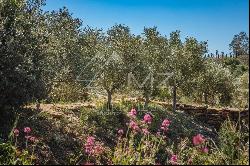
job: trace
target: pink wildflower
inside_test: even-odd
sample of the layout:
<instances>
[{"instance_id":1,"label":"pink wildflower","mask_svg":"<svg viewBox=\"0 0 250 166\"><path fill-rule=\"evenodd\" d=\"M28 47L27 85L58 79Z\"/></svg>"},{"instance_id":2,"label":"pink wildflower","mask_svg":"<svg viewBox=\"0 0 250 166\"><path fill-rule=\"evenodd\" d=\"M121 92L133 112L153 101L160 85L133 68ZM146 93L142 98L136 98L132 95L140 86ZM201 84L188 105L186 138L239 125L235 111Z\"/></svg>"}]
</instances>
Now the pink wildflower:
<instances>
[{"instance_id":1,"label":"pink wildflower","mask_svg":"<svg viewBox=\"0 0 250 166\"><path fill-rule=\"evenodd\" d=\"M34 137L30 137L29 140L32 142L36 142L38 140Z\"/></svg>"},{"instance_id":2,"label":"pink wildflower","mask_svg":"<svg viewBox=\"0 0 250 166\"><path fill-rule=\"evenodd\" d=\"M29 133L31 132L31 128L29 127L25 127L24 130L24 132L28 134Z\"/></svg>"},{"instance_id":3,"label":"pink wildflower","mask_svg":"<svg viewBox=\"0 0 250 166\"><path fill-rule=\"evenodd\" d=\"M87 141L85 145L85 152L88 154L92 154L94 151L95 138L90 136L90 137L87 138Z\"/></svg>"},{"instance_id":4,"label":"pink wildflower","mask_svg":"<svg viewBox=\"0 0 250 166\"><path fill-rule=\"evenodd\" d=\"M202 144L205 140L203 136L204 135L199 134L193 137L193 144L196 145Z\"/></svg>"},{"instance_id":5,"label":"pink wildflower","mask_svg":"<svg viewBox=\"0 0 250 166\"><path fill-rule=\"evenodd\" d=\"M140 129L137 124L136 122L132 121L131 121L129 125L131 129L132 127L132 130L137 131L141 130Z\"/></svg>"},{"instance_id":6,"label":"pink wildflower","mask_svg":"<svg viewBox=\"0 0 250 166\"><path fill-rule=\"evenodd\" d=\"M168 128L171 122L172 121L170 121L167 119L165 119L162 123L161 128L164 132L168 131Z\"/></svg>"},{"instance_id":7,"label":"pink wildflower","mask_svg":"<svg viewBox=\"0 0 250 166\"><path fill-rule=\"evenodd\" d=\"M19 135L19 130L18 129L14 129L14 131L13 132L15 137L18 137Z\"/></svg>"},{"instance_id":8,"label":"pink wildflower","mask_svg":"<svg viewBox=\"0 0 250 166\"><path fill-rule=\"evenodd\" d=\"M161 129L165 132L166 132L170 129L163 127L161 127Z\"/></svg>"},{"instance_id":9,"label":"pink wildflower","mask_svg":"<svg viewBox=\"0 0 250 166\"><path fill-rule=\"evenodd\" d=\"M134 108L132 109L131 110L128 114L130 115L128 116L135 117L137 114L137 112Z\"/></svg>"},{"instance_id":10,"label":"pink wildflower","mask_svg":"<svg viewBox=\"0 0 250 166\"><path fill-rule=\"evenodd\" d=\"M167 119L166 119L162 122L162 126L165 127L169 127L169 126L171 122L172 121L170 121Z\"/></svg>"},{"instance_id":11,"label":"pink wildflower","mask_svg":"<svg viewBox=\"0 0 250 166\"><path fill-rule=\"evenodd\" d=\"M170 159L170 163L173 165L176 165L177 163L177 155L172 155Z\"/></svg>"},{"instance_id":12,"label":"pink wildflower","mask_svg":"<svg viewBox=\"0 0 250 166\"><path fill-rule=\"evenodd\" d=\"M87 137L87 143L90 144L94 144L95 140L95 138L91 136L89 137Z\"/></svg>"},{"instance_id":13,"label":"pink wildflower","mask_svg":"<svg viewBox=\"0 0 250 166\"><path fill-rule=\"evenodd\" d=\"M144 117L144 122L150 124L151 124L152 120L152 117L148 114L147 113Z\"/></svg>"},{"instance_id":14,"label":"pink wildflower","mask_svg":"<svg viewBox=\"0 0 250 166\"><path fill-rule=\"evenodd\" d=\"M121 136L124 134L124 133L123 129L119 129L118 131L118 135Z\"/></svg>"},{"instance_id":15,"label":"pink wildflower","mask_svg":"<svg viewBox=\"0 0 250 166\"><path fill-rule=\"evenodd\" d=\"M207 153L208 153L209 149L207 147L203 147L205 148L202 148L202 152Z\"/></svg>"}]
</instances>

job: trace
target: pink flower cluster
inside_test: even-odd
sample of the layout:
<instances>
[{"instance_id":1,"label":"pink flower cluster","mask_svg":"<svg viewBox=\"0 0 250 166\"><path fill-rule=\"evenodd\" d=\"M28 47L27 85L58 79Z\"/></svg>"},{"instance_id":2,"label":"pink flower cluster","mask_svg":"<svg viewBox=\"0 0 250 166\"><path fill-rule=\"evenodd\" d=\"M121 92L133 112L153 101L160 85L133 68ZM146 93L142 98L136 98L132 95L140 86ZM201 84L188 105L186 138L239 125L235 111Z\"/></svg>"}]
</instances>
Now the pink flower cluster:
<instances>
[{"instance_id":1,"label":"pink flower cluster","mask_svg":"<svg viewBox=\"0 0 250 166\"><path fill-rule=\"evenodd\" d=\"M140 131L140 129L138 125L135 121L130 121L129 126L134 132L136 132Z\"/></svg>"},{"instance_id":2,"label":"pink flower cluster","mask_svg":"<svg viewBox=\"0 0 250 166\"><path fill-rule=\"evenodd\" d=\"M103 149L102 145L95 142L95 138L91 136L90 136L86 138L88 139L87 140L85 146L85 153L87 153L89 155L97 155L102 154L103 150Z\"/></svg>"},{"instance_id":3,"label":"pink flower cluster","mask_svg":"<svg viewBox=\"0 0 250 166\"><path fill-rule=\"evenodd\" d=\"M203 135L199 134L197 134L197 135L193 137L193 144L196 146L203 144L205 141L206 140ZM199 150L204 153L208 153L209 151L208 147L204 147Z\"/></svg>"},{"instance_id":4,"label":"pink flower cluster","mask_svg":"<svg viewBox=\"0 0 250 166\"><path fill-rule=\"evenodd\" d=\"M32 131L30 127L25 127L24 130L23 130L26 135L25 137L27 141L36 142L38 141L36 137L32 136L31 136L28 134ZM17 137L19 136L20 132L16 127L13 131L14 136Z\"/></svg>"},{"instance_id":5,"label":"pink flower cluster","mask_svg":"<svg viewBox=\"0 0 250 166\"><path fill-rule=\"evenodd\" d=\"M134 132L136 132L143 131L141 132L145 135L148 135L150 133L147 128L141 130L138 124L133 120L132 119L128 125ZM170 120L166 119L162 122L160 129L165 132L168 131L169 128L168 128L171 122ZM152 117L153 116L148 113L144 115L142 123L143 122L145 124L151 124L153 119ZM133 107L130 112L128 114L130 117L135 118L137 114L137 112ZM119 130L118 133L119 136L123 135L123 130ZM158 133L157 131L157 135L160 135L160 130Z\"/></svg>"},{"instance_id":6,"label":"pink flower cluster","mask_svg":"<svg viewBox=\"0 0 250 166\"><path fill-rule=\"evenodd\" d=\"M124 133L123 129L119 129L118 131L118 135L121 136L124 134Z\"/></svg>"},{"instance_id":7,"label":"pink flower cluster","mask_svg":"<svg viewBox=\"0 0 250 166\"><path fill-rule=\"evenodd\" d=\"M36 137L30 136L25 136L26 139L32 142L36 142L37 141Z\"/></svg>"},{"instance_id":8,"label":"pink flower cluster","mask_svg":"<svg viewBox=\"0 0 250 166\"><path fill-rule=\"evenodd\" d=\"M203 153L208 153L209 151L210 150L206 147L202 148L202 150Z\"/></svg>"},{"instance_id":9,"label":"pink flower cluster","mask_svg":"<svg viewBox=\"0 0 250 166\"><path fill-rule=\"evenodd\" d=\"M25 133L28 134L31 132L31 128L29 127L25 127L24 130Z\"/></svg>"},{"instance_id":10,"label":"pink flower cluster","mask_svg":"<svg viewBox=\"0 0 250 166\"><path fill-rule=\"evenodd\" d=\"M203 143L204 141L205 143L205 137L204 139L203 135L199 134L193 137L193 144L195 145L199 145Z\"/></svg>"},{"instance_id":11,"label":"pink flower cluster","mask_svg":"<svg viewBox=\"0 0 250 166\"><path fill-rule=\"evenodd\" d=\"M130 117L135 118L137 114L137 112L133 107L130 112L128 114Z\"/></svg>"},{"instance_id":12,"label":"pink flower cluster","mask_svg":"<svg viewBox=\"0 0 250 166\"><path fill-rule=\"evenodd\" d=\"M29 135L30 132L32 131L30 127L25 127L24 129L24 133L26 133L25 139L26 137L27 141L28 141L28 140L32 142L36 142L37 141L36 137L30 136Z\"/></svg>"},{"instance_id":13,"label":"pink flower cluster","mask_svg":"<svg viewBox=\"0 0 250 166\"><path fill-rule=\"evenodd\" d=\"M168 128L171 122L172 121L170 121L167 119L166 119L162 122L161 129L162 130L165 132L168 131Z\"/></svg>"},{"instance_id":14,"label":"pink flower cluster","mask_svg":"<svg viewBox=\"0 0 250 166\"><path fill-rule=\"evenodd\" d=\"M177 158L178 160L177 155L172 155L170 159L170 163L173 165L177 165Z\"/></svg>"},{"instance_id":15,"label":"pink flower cluster","mask_svg":"<svg viewBox=\"0 0 250 166\"><path fill-rule=\"evenodd\" d=\"M128 128L131 128L133 132L139 132L143 131L141 132L145 135L148 135L150 133L147 128L141 130L139 126L135 121L136 120L132 119L127 125L130 127ZM149 114L145 114L143 118L143 123L150 124L152 123L152 116ZM128 114L131 118L136 118L137 112L133 107L130 112ZM119 130L118 133L119 136L123 135L123 130Z\"/></svg>"},{"instance_id":16,"label":"pink flower cluster","mask_svg":"<svg viewBox=\"0 0 250 166\"><path fill-rule=\"evenodd\" d=\"M19 135L19 130L18 129L14 129L14 131L13 132L15 137L18 137Z\"/></svg>"},{"instance_id":17,"label":"pink flower cluster","mask_svg":"<svg viewBox=\"0 0 250 166\"><path fill-rule=\"evenodd\" d=\"M151 115L147 114L144 116L144 117L143 121L147 124L151 124L152 120L152 119Z\"/></svg>"},{"instance_id":18,"label":"pink flower cluster","mask_svg":"<svg viewBox=\"0 0 250 166\"><path fill-rule=\"evenodd\" d=\"M85 152L90 155L91 154L94 152L95 140L95 138L91 136L87 138L87 141L85 145Z\"/></svg>"}]
</instances>

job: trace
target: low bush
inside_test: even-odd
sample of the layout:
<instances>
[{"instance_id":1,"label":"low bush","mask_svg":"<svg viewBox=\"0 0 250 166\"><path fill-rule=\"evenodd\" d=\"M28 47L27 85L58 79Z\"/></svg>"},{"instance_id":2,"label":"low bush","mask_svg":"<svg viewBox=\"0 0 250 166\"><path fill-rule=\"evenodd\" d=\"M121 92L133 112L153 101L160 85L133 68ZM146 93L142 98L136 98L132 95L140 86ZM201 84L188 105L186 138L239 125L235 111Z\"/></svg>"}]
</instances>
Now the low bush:
<instances>
[{"instance_id":1,"label":"low bush","mask_svg":"<svg viewBox=\"0 0 250 166\"><path fill-rule=\"evenodd\" d=\"M10 141L6 143L2 142L0 142L0 164L7 165L28 165L35 164L35 158L36 160L34 153L35 148L38 142L38 139L35 137L30 135L31 131L31 128L29 127L25 127L23 131L25 133L19 133L21 132L17 129L14 129L12 133L11 132L11 137ZM21 135L25 137L25 142L23 142L22 143L23 138L19 138ZM22 147L23 143L25 144L25 147L23 149Z\"/></svg>"}]
</instances>

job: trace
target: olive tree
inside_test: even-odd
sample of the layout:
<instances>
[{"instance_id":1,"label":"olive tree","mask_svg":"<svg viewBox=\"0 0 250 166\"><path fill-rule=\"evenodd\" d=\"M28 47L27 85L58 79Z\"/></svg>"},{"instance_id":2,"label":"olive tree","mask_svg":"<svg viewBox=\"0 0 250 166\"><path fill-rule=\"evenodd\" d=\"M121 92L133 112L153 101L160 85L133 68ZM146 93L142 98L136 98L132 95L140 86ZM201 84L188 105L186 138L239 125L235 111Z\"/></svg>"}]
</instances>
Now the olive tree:
<instances>
[{"instance_id":1,"label":"olive tree","mask_svg":"<svg viewBox=\"0 0 250 166\"><path fill-rule=\"evenodd\" d=\"M82 56L80 38L82 21L78 19L73 17L69 12L67 8L62 8L57 11L47 12L44 17L46 18L46 33L50 35L48 35L48 41L46 45L46 76L45 74L48 89L49 93L49 98L55 100L61 100L64 93L68 93L65 87L72 85L69 89L72 89L77 86L76 79L79 73L81 61ZM68 99L67 95L65 99ZM76 93L72 91L71 93Z\"/></svg>"},{"instance_id":2,"label":"olive tree","mask_svg":"<svg viewBox=\"0 0 250 166\"><path fill-rule=\"evenodd\" d=\"M171 56L170 60L169 69L172 73L174 75L170 78L169 83L173 88L173 108L174 112L176 110L176 106L177 90L179 88L185 92L189 94L192 89L191 86L194 79L199 73L202 69L204 60L204 54L206 53L207 49L207 43L205 42L200 42L196 40L196 39L192 37L186 38L184 42L181 41L180 37L180 33L179 31L175 31L170 34L169 44Z\"/></svg>"},{"instance_id":3,"label":"olive tree","mask_svg":"<svg viewBox=\"0 0 250 166\"><path fill-rule=\"evenodd\" d=\"M197 92L201 94L199 95L205 98L204 99L205 104L215 104L215 97L218 97L221 104L226 105L231 101L233 92L234 92L233 78L229 69L224 67L223 66L223 65L210 60L205 62L205 70L201 73L197 79L198 85L196 88Z\"/></svg>"},{"instance_id":4,"label":"olive tree","mask_svg":"<svg viewBox=\"0 0 250 166\"><path fill-rule=\"evenodd\" d=\"M142 81L140 82L145 81L143 85L143 94L145 98L145 102L144 107L147 108L149 101L150 97L153 97L156 93L157 88L158 88L164 79L165 68L166 63L164 62L168 62L168 58L167 41L165 37L164 37L158 32L156 27L152 27L154 28L144 28L144 34L143 32L142 42L141 57L142 67L140 70L139 80Z\"/></svg>"},{"instance_id":5,"label":"olive tree","mask_svg":"<svg viewBox=\"0 0 250 166\"><path fill-rule=\"evenodd\" d=\"M97 85L99 85L104 88L107 93L107 106L110 110L111 106L112 94L117 90L121 88L126 85L127 74L126 65L130 52L130 40L132 36L128 27L121 25L115 25L108 30L106 35L104 35L100 38L102 45L98 48L98 52L95 57L93 61L94 65L93 70L94 68L95 77Z\"/></svg>"},{"instance_id":6,"label":"olive tree","mask_svg":"<svg viewBox=\"0 0 250 166\"><path fill-rule=\"evenodd\" d=\"M249 108L249 76L249 72L245 72L244 74L239 77L237 77L234 81L234 85L235 89L232 95L233 99L232 100L232 104L234 107L241 108Z\"/></svg>"}]
</instances>

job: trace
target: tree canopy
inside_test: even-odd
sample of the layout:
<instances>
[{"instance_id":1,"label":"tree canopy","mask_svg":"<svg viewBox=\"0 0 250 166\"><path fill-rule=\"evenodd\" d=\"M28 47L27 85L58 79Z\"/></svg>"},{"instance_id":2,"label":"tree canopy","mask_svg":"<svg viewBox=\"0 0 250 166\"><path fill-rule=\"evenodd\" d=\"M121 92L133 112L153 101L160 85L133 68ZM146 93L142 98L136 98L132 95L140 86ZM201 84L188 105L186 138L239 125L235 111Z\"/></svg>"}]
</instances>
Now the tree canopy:
<instances>
[{"instance_id":1,"label":"tree canopy","mask_svg":"<svg viewBox=\"0 0 250 166\"><path fill-rule=\"evenodd\" d=\"M157 27L145 27L141 35L134 35L128 26L120 24L116 24L106 31L89 27L83 27L81 20L73 17L66 7L56 11L48 12L44 12L41 8L45 1L38 0L4 0L0 2L0 52L1 56L0 61L0 106L19 106L31 101L45 99L60 100L64 98L67 100L77 100L88 91L89 86L96 86L105 91L107 95L107 106L111 107L112 94L128 88L128 82L132 83L131 90L140 91L145 99L145 107L147 107L149 100L153 97L158 95L162 86L173 87L173 109L175 110L176 101L178 96L177 92L187 96L192 96L197 95L205 98L205 104L216 95L222 103L227 104L232 98L233 88L232 84L234 77L240 76L246 72L244 64L241 67L237 60L226 60L221 64L220 62L216 63L205 58L205 53L207 53L207 42L203 41L199 41L193 37L188 37L182 40L180 31L171 32L169 36L165 36L158 31ZM244 31L235 36L230 46L235 55L248 54L248 37Z\"/></svg>"}]
</instances>

